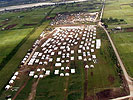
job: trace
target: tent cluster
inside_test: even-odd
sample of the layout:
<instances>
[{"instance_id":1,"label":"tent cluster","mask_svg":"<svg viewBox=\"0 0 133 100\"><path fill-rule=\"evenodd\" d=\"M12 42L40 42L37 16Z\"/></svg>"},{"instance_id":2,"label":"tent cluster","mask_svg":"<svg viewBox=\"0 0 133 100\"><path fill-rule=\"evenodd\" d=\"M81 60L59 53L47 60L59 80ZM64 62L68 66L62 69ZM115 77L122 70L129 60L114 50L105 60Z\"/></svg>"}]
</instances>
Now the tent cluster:
<instances>
[{"instance_id":1,"label":"tent cluster","mask_svg":"<svg viewBox=\"0 0 133 100\"><path fill-rule=\"evenodd\" d=\"M66 70L65 73L61 73L60 69L61 70L65 69L64 64L70 64L70 62L75 60L75 59L84 61L85 62L89 62L93 61L93 63L97 63L96 56L94 53L97 45L100 47L99 42L96 45L96 27L92 25L93 26L88 26L85 28L80 26L66 27L59 27L54 30L56 30L51 36L51 37L44 41L41 45L40 49L35 51L30 60L28 63L29 66L35 66L33 65L41 66L40 68L49 68L52 66L55 70L56 75L57 73L61 76L69 76L69 73L66 74ZM34 76L34 78L39 78L40 76L33 74L35 73L30 73L29 76ZM88 65L88 66L84 68L94 68L94 65ZM50 69L47 73L47 71L43 74L45 75L49 75L50 73ZM78 50L75 49L73 48L77 46L78 46ZM76 57L75 58L75 53L78 53L78 56ZM57 70L56 68L62 68ZM42 69L40 69L41 72ZM41 77L43 77L42 74ZM75 71L75 68L74 69Z\"/></svg>"},{"instance_id":2,"label":"tent cluster","mask_svg":"<svg viewBox=\"0 0 133 100\"><path fill-rule=\"evenodd\" d=\"M68 66L66 67L60 67L60 69L55 69L52 73L49 69L41 68L37 68L37 69L33 71L33 70L29 72L29 76L35 78L43 78L48 75L52 74L62 76L68 76L71 74L69 73L74 74L75 73L75 69L70 69L70 67Z\"/></svg>"},{"instance_id":3,"label":"tent cluster","mask_svg":"<svg viewBox=\"0 0 133 100\"><path fill-rule=\"evenodd\" d=\"M8 85L6 85L5 89L7 90L11 88L12 88L12 86L17 78L17 77L19 74L19 72L15 72L13 76L11 78Z\"/></svg>"},{"instance_id":4,"label":"tent cluster","mask_svg":"<svg viewBox=\"0 0 133 100\"><path fill-rule=\"evenodd\" d=\"M90 21L91 22L95 22L96 19L98 15L98 12L94 13L87 13L83 12L85 13L81 13L67 14L58 14L53 21L52 23L51 21L51 25L57 25L72 24L76 24L80 22L81 23L85 23Z\"/></svg>"}]
</instances>

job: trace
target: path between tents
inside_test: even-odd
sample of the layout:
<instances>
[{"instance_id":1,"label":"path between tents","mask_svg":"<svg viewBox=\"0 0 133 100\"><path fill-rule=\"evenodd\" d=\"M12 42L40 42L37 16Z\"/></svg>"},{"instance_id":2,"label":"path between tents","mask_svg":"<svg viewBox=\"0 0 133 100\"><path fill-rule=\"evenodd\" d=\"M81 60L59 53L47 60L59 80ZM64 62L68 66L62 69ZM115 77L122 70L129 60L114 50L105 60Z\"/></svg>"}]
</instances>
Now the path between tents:
<instances>
[{"instance_id":1,"label":"path between tents","mask_svg":"<svg viewBox=\"0 0 133 100\"><path fill-rule=\"evenodd\" d=\"M13 100L17 99L16 98L26 85L28 83L29 79L29 77L24 84L24 85L20 87L22 88L20 88L12 99Z\"/></svg>"},{"instance_id":2,"label":"path between tents","mask_svg":"<svg viewBox=\"0 0 133 100\"><path fill-rule=\"evenodd\" d=\"M36 95L36 89L39 82L40 78L38 78L37 81L35 81L32 85L31 93L29 95L28 100L34 100L34 99Z\"/></svg>"}]
</instances>

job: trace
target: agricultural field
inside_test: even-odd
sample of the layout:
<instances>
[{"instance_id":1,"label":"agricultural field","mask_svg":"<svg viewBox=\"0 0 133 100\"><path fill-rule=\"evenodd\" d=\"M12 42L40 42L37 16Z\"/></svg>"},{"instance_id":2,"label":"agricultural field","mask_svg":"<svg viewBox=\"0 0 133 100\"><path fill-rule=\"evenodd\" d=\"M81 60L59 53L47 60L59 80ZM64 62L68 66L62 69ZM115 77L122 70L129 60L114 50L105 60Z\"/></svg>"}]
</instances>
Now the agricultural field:
<instances>
[{"instance_id":1,"label":"agricultural field","mask_svg":"<svg viewBox=\"0 0 133 100\"><path fill-rule=\"evenodd\" d=\"M123 60L125 66L129 74L129 75L133 77L133 67L132 69L133 61L133 38L132 40L133 36L132 32L122 32L120 33L112 33L111 36L116 46L116 48L117 48L122 60Z\"/></svg>"},{"instance_id":2,"label":"agricultural field","mask_svg":"<svg viewBox=\"0 0 133 100\"><path fill-rule=\"evenodd\" d=\"M43 8L31 9L30 10L17 12L13 12L5 13L1 14L0 19L0 30L5 30L14 29L18 29L18 28L20 29L32 27L33 28L39 25L42 20L44 19L47 14L51 9L51 7L47 7Z\"/></svg>"},{"instance_id":3,"label":"agricultural field","mask_svg":"<svg viewBox=\"0 0 133 100\"><path fill-rule=\"evenodd\" d=\"M104 12L104 16L102 17L107 18L113 17L111 18L115 19L116 18L120 20L120 19L124 20L124 23L119 22L111 23L107 23L109 28L110 30L110 28L114 28L119 26L122 27L122 30L118 30L110 31L111 34L110 34L113 40L120 55L121 59L122 59L125 66L130 76L133 77L133 71L132 67L133 63L132 64L133 59L132 48L132 42L133 34L132 36L133 28L133 17L132 19L133 13L133 5L132 7L133 1L131 0L117 0L113 1L111 0L106 0L106 3Z\"/></svg>"},{"instance_id":4,"label":"agricultural field","mask_svg":"<svg viewBox=\"0 0 133 100\"><path fill-rule=\"evenodd\" d=\"M107 23L109 24L109 28L113 28L119 26L124 27L122 28L128 27L132 27L133 25L133 20L132 15L133 17L133 11L132 13L133 9L133 5L132 7L133 1L131 0L106 0L106 2L104 12L103 18L109 18L111 17L115 19L115 18L119 19L117 20L124 19L124 23L122 23L119 21L116 23Z\"/></svg>"}]
</instances>

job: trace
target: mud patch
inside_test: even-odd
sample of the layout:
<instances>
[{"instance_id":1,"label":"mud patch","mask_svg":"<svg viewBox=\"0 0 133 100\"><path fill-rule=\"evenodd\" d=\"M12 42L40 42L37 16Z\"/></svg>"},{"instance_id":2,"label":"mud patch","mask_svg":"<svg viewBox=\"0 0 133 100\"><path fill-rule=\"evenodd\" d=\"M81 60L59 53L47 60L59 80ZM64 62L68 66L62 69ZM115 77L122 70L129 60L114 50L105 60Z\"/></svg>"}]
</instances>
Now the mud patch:
<instances>
[{"instance_id":1,"label":"mud patch","mask_svg":"<svg viewBox=\"0 0 133 100\"><path fill-rule=\"evenodd\" d=\"M25 24L22 26L33 26L38 24Z\"/></svg>"},{"instance_id":2,"label":"mud patch","mask_svg":"<svg viewBox=\"0 0 133 100\"><path fill-rule=\"evenodd\" d=\"M133 32L133 27L129 27L131 28L125 28L123 29L127 32Z\"/></svg>"},{"instance_id":3,"label":"mud patch","mask_svg":"<svg viewBox=\"0 0 133 100\"><path fill-rule=\"evenodd\" d=\"M5 30L7 30L12 28L16 26L18 24L13 24L12 25L8 25L6 28L5 26Z\"/></svg>"}]
</instances>

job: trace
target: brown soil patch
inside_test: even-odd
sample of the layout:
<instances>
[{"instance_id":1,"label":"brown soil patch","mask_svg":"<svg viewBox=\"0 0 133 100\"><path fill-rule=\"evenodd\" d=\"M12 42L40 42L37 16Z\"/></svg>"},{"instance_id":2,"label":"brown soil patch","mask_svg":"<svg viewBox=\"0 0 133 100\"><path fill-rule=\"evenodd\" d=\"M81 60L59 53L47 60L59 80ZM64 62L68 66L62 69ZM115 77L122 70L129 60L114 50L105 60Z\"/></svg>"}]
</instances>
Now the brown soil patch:
<instances>
[{"instance_id":1,"label":"brown soil patch","mask_svg":"<svg viewBox=\"0 0 133 100\"><path fill-rule=\"evenodd\" d=\"M31 26L36 25L38 24L25 24L22 26Z\"/></svg>"},{"instance_id":2,"label":"brown soil patch","mask_svg":"<svg viewBox=\"0 0 133 100\"><path fill-rule=\"evenodd\" d=\"M133 32L133 27L129 28L125 28L124 30L127 32Z\"/></svg>"},{"instance_id":3,"label":"brown soil patch","mask_svg":"<svg viewBox=\"0 0 133 100\"><path fill-rule=\"evenodd\" d=\"M126 92L125 94L124 91L121 90L123 89L117 88L113 89L107 89L102 91L98 93L96 93L96 95L98 100L107 100L119 97L126 96Z\"/></svg>"},{"instance_id":4,"label":"brown soil patch","mask_svg":"<svg viewBox=\"0 0 133 100\"><path fill-rule=\"evenodd\" d=\"M16 26L18 24L14 24L10 25L7 25L9 26L5 27L6 30L10 29Z\"/></svg>"}]
</instances>

